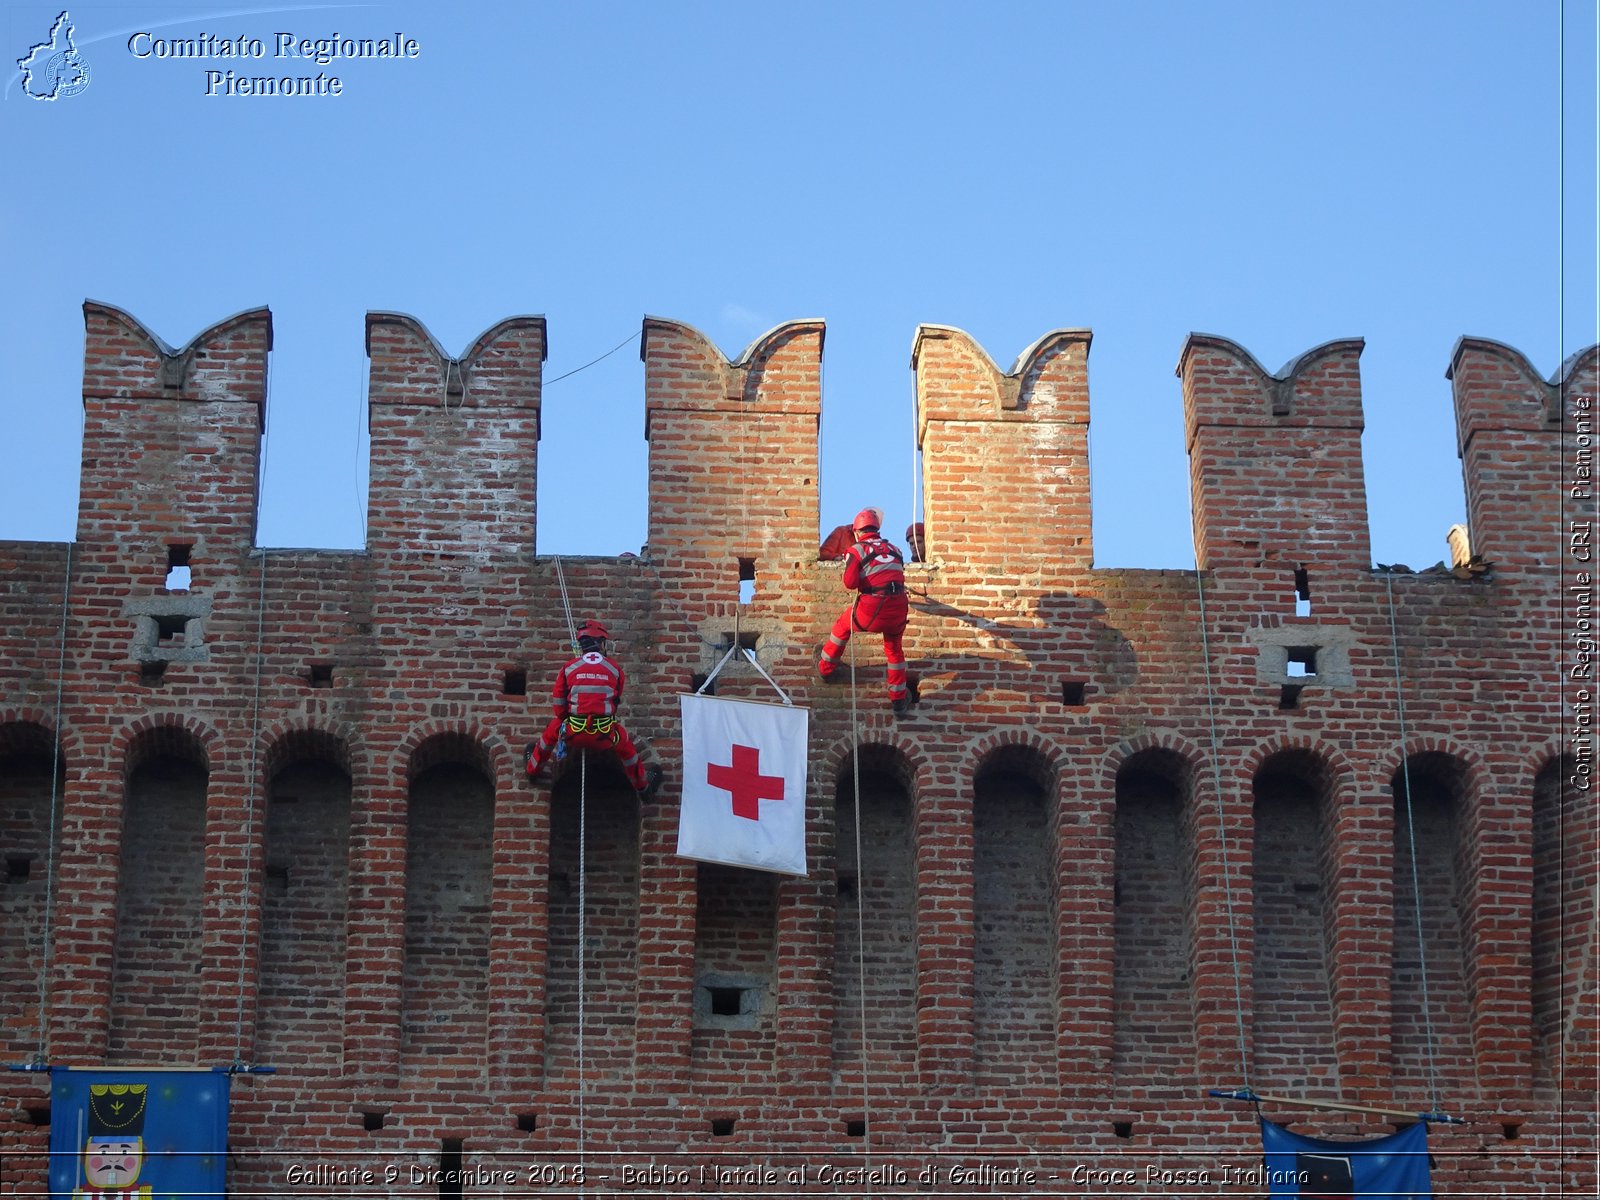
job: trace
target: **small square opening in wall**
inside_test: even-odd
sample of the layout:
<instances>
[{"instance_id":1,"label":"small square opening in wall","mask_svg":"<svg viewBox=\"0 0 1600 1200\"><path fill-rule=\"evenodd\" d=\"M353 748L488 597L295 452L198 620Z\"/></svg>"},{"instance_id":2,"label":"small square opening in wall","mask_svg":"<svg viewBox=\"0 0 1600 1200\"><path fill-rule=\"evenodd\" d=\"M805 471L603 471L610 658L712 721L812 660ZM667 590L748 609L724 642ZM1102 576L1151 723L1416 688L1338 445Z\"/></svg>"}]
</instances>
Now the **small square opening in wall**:
<instances>
[{"instance_id":1,"label":"small square opening in wall","mask_svg":"<svg viewBox=\"0 0 1600 1200\"><path fill-rule=\"evenodd\" d=\"M277 863L268 863L265 872L267 893L277 896L283 896L288 894L289 888L289 868L287 864Z\"/></svg>"},{"instance_id":2,"label":"small square opening in wall","mask_svg":"<svg viewBox=\"0 0 1600 1200\"><path fill-rule=\"evenodd\" d=\"M733 1118L713 1118L710 1123L710 1130L713 1137L730 1137L734 1132L737 1121Z\"/></svg>"},{"instance_id":3,"label":"small square opening in wall","mask_svg":"<svg viewBox=\"0 0 1600 1200\"><path fill-rule=\"evenodd\" d=\"M140 684L147 687L162 687L167 666L166 661L147 661L140 664Z\"/></svg>"},{"instance_id":4,"label":"small square opening in wall","mask_svg":"<svg viewBox=\"0 0 1600 1200\"><path fill-rule=\"evenodd\" d=\"M529 1133L537 1132L538 1122L537 1114L533 1112L525 1112L517 1115L516 1126L520 1132Z\"/></svg>"},{"instance_id":5,"label":"small square opening in wall","mask_svg":"<svg viewBox=\"0 0 1600 1200\"><path fill-rule=\"evenodd\" d=\"M387 1114L387 1110L366 1110L361 1113L363 1130L370 1132L381 1131L384 1127Z\"/></svg>"},{"instance_id":6,"label":"small square opening in wall","mask_svg":"<svg viewBox=\"0 0 1600 1200\"><path fill-rule=\"evenodd\" d=\"M9 883L17 883L26 882L31 874L32 857L28 855L7 855L5 861L5 881Z\"/></svg>"},{"instance_id":7,"label":"small square opening in wall","mask_svg":"<svg viewBox=\"0 0 1600 1200\"><path fill-rule=\"evenodd\" d=\"M736 641L741 650L756 651L760 635L759 632L745 631L724 631L722 635L722 644L724 651Z\"/></svg>"},{"instance_id":8,"label":"small square opening in wall","mask_svg":"<svg viewBox=\"0 0 1600 1200\"><path fill-rule=\"evenodd\" d=\"M1113 1133L1117 1138L1124 1139L1131 1138L1133 1130L1133 1121L1113 1121Z\"/></svg>"},{"instance_id":9,"label":"small square opening in wall","mask_svg":"<svg viewBox=\"0 0 1600 1200\"><path fill-rule=\"evenodd\" d=\"M1299 708L1299 699L1303 689L1302 685L1285 685L1281 688L1278 708L1282 710L1292 710Z\"/></svg>"},{"instance_id":10,"label":"small square opening in wall","mask_svg":"<svg viewBox=\"0 0 1600 1200\"><path fill-rule=\"evenodd\" d=\"M764 1018L764 1005L770 981L758 975L711 973L698 980L694 987L692 1005L694 1027L698 1029L729 1031L748 1031L761 1028Z\"/></svg>"},{"instance_id":11,"label":"small square opening in wall","mask_svg":"<svg viewBox=\"0 0 1600 1200\"><path fill-rule=\"evenodd\" d=\"M527 696L527 671L522 669L509 669L504 672L502 686L502 694L509 696Z\"/></svg>"},{"instance_id":12,"label":"small square opening in wall","mask_svg":"<svg viewBox=\"0 0 1600 1200\"><path fill-rule=\"evenodd\" d=\"M1314 677L1317 672L1317 646L1291 646L1286 648L1286 674L1292 678Z\"/></svg>"},{"instance_id":13,"label":"small square opening in wall","mask_svg":"<svg viewBox=\"0 0 1600 1200\"><path fill-rule=\"evenodd\" d=\"M156 624L156 645L164 649L175 649L184 647L189 618L182 615L158 615L153 618Z\"/></svg>"},{"instance_id":14,"label":"small square opening in wall","mask_svg":"<svg viewBox=\"0 0 1600 1200\"><path fill-rule=\"evenodd\" d=\"M1086 703L1086 685L1085 681L1063 680L1061 684L1061 702L1064 706L1073 707L1083 707Z\"/></svg>"},{"instance_id":15,"label":"small square opening in wall","mask_svg":"<svg viewBox=\"0 0 1600 1200\"><path fill-rule=\"evenodd\" d=\"M312 688L331 688L333 684L333 664L310 664L308 668L307 679L308 686Z\"/></svg>"},{"instance_id":16,"label":"small square opening in wall","mask_svg":"<svg viewBox=\"0 0 1600 1200\"><path fill-rule=\"evenodd\" d=\"M738 577L740 585L739 600L740 604L749 604L753 602L755 594L755 576L756 560L752 557L738 557Z\"/></svg>"},{"instance_id":17,"label":"small square opening in wall","mask_svg":"<svg viewBox=\"0 0 1600 1200\"><path fill-rule=\"evenodd\" d=\"M857 883L854 874L840 873L837 878L836 886L838 898L843 901L850 901L855 899L857 894Z\"/></svg>"},{"instance_id":18,"label":"small square opening in wall","mask_svg":"<svg viewBox=\"0 0 1600 1200\"><path fill-rule=\"evenodd\" d=\"M846 1119L845 1126L846 1137L861 1138L865 1137L867 1129L866 1120L858 1118Z\"/></svg>"},{"instance_id":19,"label":"small square opening in wall","mask_svg":"<svg viewBox=\"0 0 1600 1200\"><path fill-rule=\"evenodd\" d=\"M27 1123L35 1127L48 1127L51 1122L51 1108L49 1104L25 1106L23 1110Z\"/></svg>"},{"instance_id":20,"label":"small square opening in wall","mask_svg":"<svg viewBox=\"0 0 1600 1200\"><path fill-rule=\"evenodd\" d=\"M690 692L695 693L701 693L701 689L705 688L702 694L710 696L716 694L716 684L714 680L707 686L708 672L697 672L691 674Z\"/></svg>"},{"instance_id":21,"label":"small square opening in wall","mask_svg":"<svg viewBox=\"0 0 1600 1200\"><path fill-rule=\"evenodd\" d=\"M191 585L191 576L190 557L193 544L172 544L168 548L167 574L165 580L165 588L170 591L187 591Z\"/></svg>"}]
</instances>

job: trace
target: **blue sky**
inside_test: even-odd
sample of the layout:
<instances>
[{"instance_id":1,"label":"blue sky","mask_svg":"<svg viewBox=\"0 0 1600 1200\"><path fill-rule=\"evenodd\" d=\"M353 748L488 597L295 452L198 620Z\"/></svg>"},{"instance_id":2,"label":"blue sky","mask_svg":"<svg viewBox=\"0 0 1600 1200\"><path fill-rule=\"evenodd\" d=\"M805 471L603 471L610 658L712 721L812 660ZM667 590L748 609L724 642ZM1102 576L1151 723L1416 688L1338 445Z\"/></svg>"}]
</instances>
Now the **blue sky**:
<instances>
[{"instance_id":1,"label":"blue sky","mask_svg":"<svg viewBox=\"0 0 1600 1200\"><path fill-rule=\"evenodd\" d=\"M774 323L807 316L827 319L821 482L825 528L874 503L901 529L914 502L910 347L919 322L968 330L1002 367L1051 327L1089 326L1096 558L1100 566L1188 567L1193 561L1176 358L1189 331L1223 334L1273 369L1325 340L1364 336L1365 451L1375 559L1424 567L1446 556L1445 529L1466 517L1445 370L1463 333L1510 342L1548 377L1569 353L1596 341L1596 32L1594 3L964 3L911 4L100 4L69 9L90 86L50 103L29 99L10 70L0 120L9 184L0 194L9 281L0 329L0 538L69 540L76 520L83 298L122 306L174 346L238 309L270 305L275 329L260 543L273 546L360 546L365 475L362 315L372 308L413 313L455 354L506 315L548 316L551 380L636 334L647 312L695 324L732 356ZM645 532L642 366L632 345L546 390L539 473L541 553L637 551ZM275 33L416 38L416 59L331 63L344 85L339 97L206 97L207 69L270 74ZM267 43L262 62L136 59L127 39L140 30L162 38L248 35ZM599 438L620 481L583 512L561 506L577 450ZM60 6L8 3L2 32L7 67L48 34Z\"/></svg>"}]
</instances>

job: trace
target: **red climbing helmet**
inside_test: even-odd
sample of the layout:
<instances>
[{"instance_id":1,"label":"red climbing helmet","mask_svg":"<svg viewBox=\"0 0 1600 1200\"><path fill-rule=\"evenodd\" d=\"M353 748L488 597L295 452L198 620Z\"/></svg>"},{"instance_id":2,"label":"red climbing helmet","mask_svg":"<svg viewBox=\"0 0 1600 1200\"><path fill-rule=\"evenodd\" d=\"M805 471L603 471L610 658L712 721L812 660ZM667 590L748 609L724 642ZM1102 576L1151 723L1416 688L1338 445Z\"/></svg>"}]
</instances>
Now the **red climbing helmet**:
<instances>
[{"instance_id":1,"label":"red climbing helmet","mask_svg":"<svg viewBox=\"0 0 1600 1200\"><path fill-rule=\"evenodd\" d=\"M592 644L600 644L609 639L609 634L606 628L597 621L590 619L585 622L577 631L579 645L586 648Z\"/></svg>"},{"instance_id":2,"label":"red climbing helmet","mask_svg":"<svg viewBox=\"0 0 1600 1200\"><path fill-rule=\"evenodd\" d=\"M852 524L852 531L858 539L867 531L877 532L881 529L882 519L881 510L869 507L862 510L855 517Z\"/></svg>"}]
</instances>

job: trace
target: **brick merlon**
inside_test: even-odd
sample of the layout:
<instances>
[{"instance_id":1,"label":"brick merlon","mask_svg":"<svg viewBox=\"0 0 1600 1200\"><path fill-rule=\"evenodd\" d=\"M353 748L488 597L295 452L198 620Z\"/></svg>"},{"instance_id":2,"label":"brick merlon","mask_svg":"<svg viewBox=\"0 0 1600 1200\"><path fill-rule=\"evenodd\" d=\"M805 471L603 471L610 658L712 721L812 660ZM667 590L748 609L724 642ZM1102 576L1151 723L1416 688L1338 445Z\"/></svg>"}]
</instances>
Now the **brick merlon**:
<instances>
[{"instance_id":1,"label":"brick merlon","mask_svg":"<svg viewBox=\"0 0 1600 1200\"><path fill-rule=\"evenodd\" d=\"M744 369L774 346L798 332L814 329L818 332L820 352L825 334L825 321L820 318L796 319L779 323L756 338L736 357L730 360L710 337L690 324L646 314L642 323L639 357L642 362L648 362L652 331L668 337L678 337L699 349L712 364Z\"/></svg>"},{"instance_id":2,"label":"brick merlon","mask_svg":"<svg viewBox=\"0 0 1600 1200\"><path fill-rule=\"evenodd\" d=\"M450 355L420 320L402 312L368 311L365 324L365 350L373 363L369 395L374 402L410 402L416 391L416 371L423 366L442 368L443 395L476 405L507 406L537 410L540 404L543 362L547 359L546 319L541 315L519 315L500 320L474 339L460 357ZM407 336L397 338L394 330Z\"/></svg>"},{"instance_id":3,"label":"brick merlon","mask_svg":"<svg viewBox=\"0 0 1600 1200\"><path fill-rule=\"evenodd\" d=\"M1569 356L1555 373L1545 379L1524 353L1505 343L1484 337L1464 336L1456 341L1445 377L1452 382L1457 399L1458 449L1463 453L1474 432L1490 429L1535 429L1561 426L1563 397L1571 388L1584 386L1580 377L1585 370L1593 372L1600 363L1600 345L1592 345ZM1483 390L1496 380L1490 393ZM1512 396L1520 390L1520 399Z\"/></svg>"},{"instance_id":4,"label":"brick merlon","mask_svg":"<svg viewBox=\"0 0 1600 1200\"><path fill-rule=\"evenodd\" d=\"M1002 371L990 354L968 333L954 326L926 323L919 325L914 336L910 365L916 376L917 426L920 440L930 419L991 419L1006 411L1022 416L1038 398L1051 400L1029 415L1035 420L1088 424L1086 359L1094 336L1088 328L1064 327L1053 329L1040 336L1019 354L1009 371ZM950 352L944 361L935 362L940 348ZM941 412L929 411L935 401L945 406ZM1071 394L1063 404L1062 389Z\"/></svg>"},{"instance_id":5,"label":"brick merlon","mask_svg":"<svg viewBox=\"0 0 1600 1200\"><path fill-rule=\"evenodd\" d=\"M264 305L237 312L200 331L183 346L175 349L127 311L103 302L86 299L83 305L86 334L84 400L110 393L100 384L96 361L97 322L121 327L147 346L152 353L155 372L148 382L157 390L150 395L180 393L190 384L191 369L198 353L222 342L230 333L255 324L262 327L261 354L269 353L273 346L273 330L270 309ZM261 393L235 397L256 404L263 424L265 419L265 370L261 372ZM144 386L123 384L123 394L144 394ZM230 398L212 389L207 391L205 399L216 400Z\"/></svg>"},{"instance_id":6,"label":"brick merlon","mask_svg":"<svg viewBox=\"0 0 1600 1200\"><path fill-rule=\"evenodd\" d=\"M546 318L542 315L519 315L506 318L489 327L472 341L461 356L452 356L420 320L408 314L390 311L373 310L366 313L364 350L370 356L372 352L372 336L374 328L381 325L392 325L406 328L432 349L441 364L454 363L469 366L506 333L514 330L538 329L540 345L540 362L546 361L548 357Z\"/></svg>"},{"instance_id":7,"label":"brick merlon","mask_svg":"<svg viewBox=\"0 0 1600 1200\"><path fill-rule=\"evenodd\" d=\"M218 321L196 334L182 347L176 350L123 308L86 298L83 304L86 324L92 315L102 315L120 323L147 341L155 351L165 358L178 358L189 355L202 344L235 327L256 321L264 321L266 328L266 350L273 349L271 309L264 305L242 310Z\"/></svg>"},{"instance_id":8,"label":"brick merlon","mask_svg":"<svg viewBox=\"0 0 1600 1200\"><path fill-rule=\"evenodd\" d=\"M1186 340L1174 373L1185 382L1186 441L1192 447L1196 429L1209 425L1266 425L1287 417L1322 428L1363 428L1358 367L1365 343L1363 338L1334 339L1316 346L1293 358L1275 373L1269 373L1251 353L1237 342L1217 335L1194 332ZM1307 411L1296 411L1296 398L1310 399ZM1347 359L1348 369L1338 362Z\"/></svg>"},{"instance_id":9,"label":"brick merlon","mask_svg":"<svg viewBox=\"0 0 1600 1200\"><path fill-rule=\"evenodd\" d=\"M1319 360L1332 354L1353 351L1358 357L1364 349L1364 338L1333 339L1315 346L1288 361L1275 373L1268 372L1254 355L1239 343L1221 336L1193 331L1186 340L1175 369L1175 376L1182 378L1188 358L1198 349L1219 350L1251 368L1266 381L1292 385L1296 378L1307 368Z\"/></svg>"},{"instance_id":10,"label":"brick merlon","mask_svg":"<svg viewBox=\"0 0 1600 1200\"><path fill-rule=\"evenodd\" d=\"M687 323L646 315L642 324L639 354L646 367L645 438L650 439L651 413L658 408L686 410L716 410L745 407L761 400L777 410L816 412L820 411L820 362L826 327L823 319L799 319L781 323L754 340L738 357L730 361L716 344L702 332ZM784 352L793 342L815 339L800 358ZM769 378L769 370L778 366L777 378Z\"/></svg>"}]
</instances>

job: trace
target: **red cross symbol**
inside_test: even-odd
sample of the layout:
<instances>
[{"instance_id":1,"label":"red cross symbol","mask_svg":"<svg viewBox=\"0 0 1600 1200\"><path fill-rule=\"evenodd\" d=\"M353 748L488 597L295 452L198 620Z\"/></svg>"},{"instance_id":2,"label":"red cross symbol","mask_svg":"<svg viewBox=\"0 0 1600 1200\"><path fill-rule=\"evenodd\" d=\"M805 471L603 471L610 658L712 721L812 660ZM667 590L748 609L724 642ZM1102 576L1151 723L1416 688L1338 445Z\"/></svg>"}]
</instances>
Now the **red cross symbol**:
<instances>
[{"instance_id":1,"label":"red cross symbol","mask_svg":"<svg viewBox=\"0 0 1600 1200\"><path fill-rule=\"evenodd\" d=\"M782 776L767 776L759 773L759 748L735 744L731 747L733 763L729 766L707 763L707 780L710 785L730 792L732 799L732 811L735 816L759 821L759 800L780 800L784 798L784 780Z\"/></svg>"}]
</instances>

